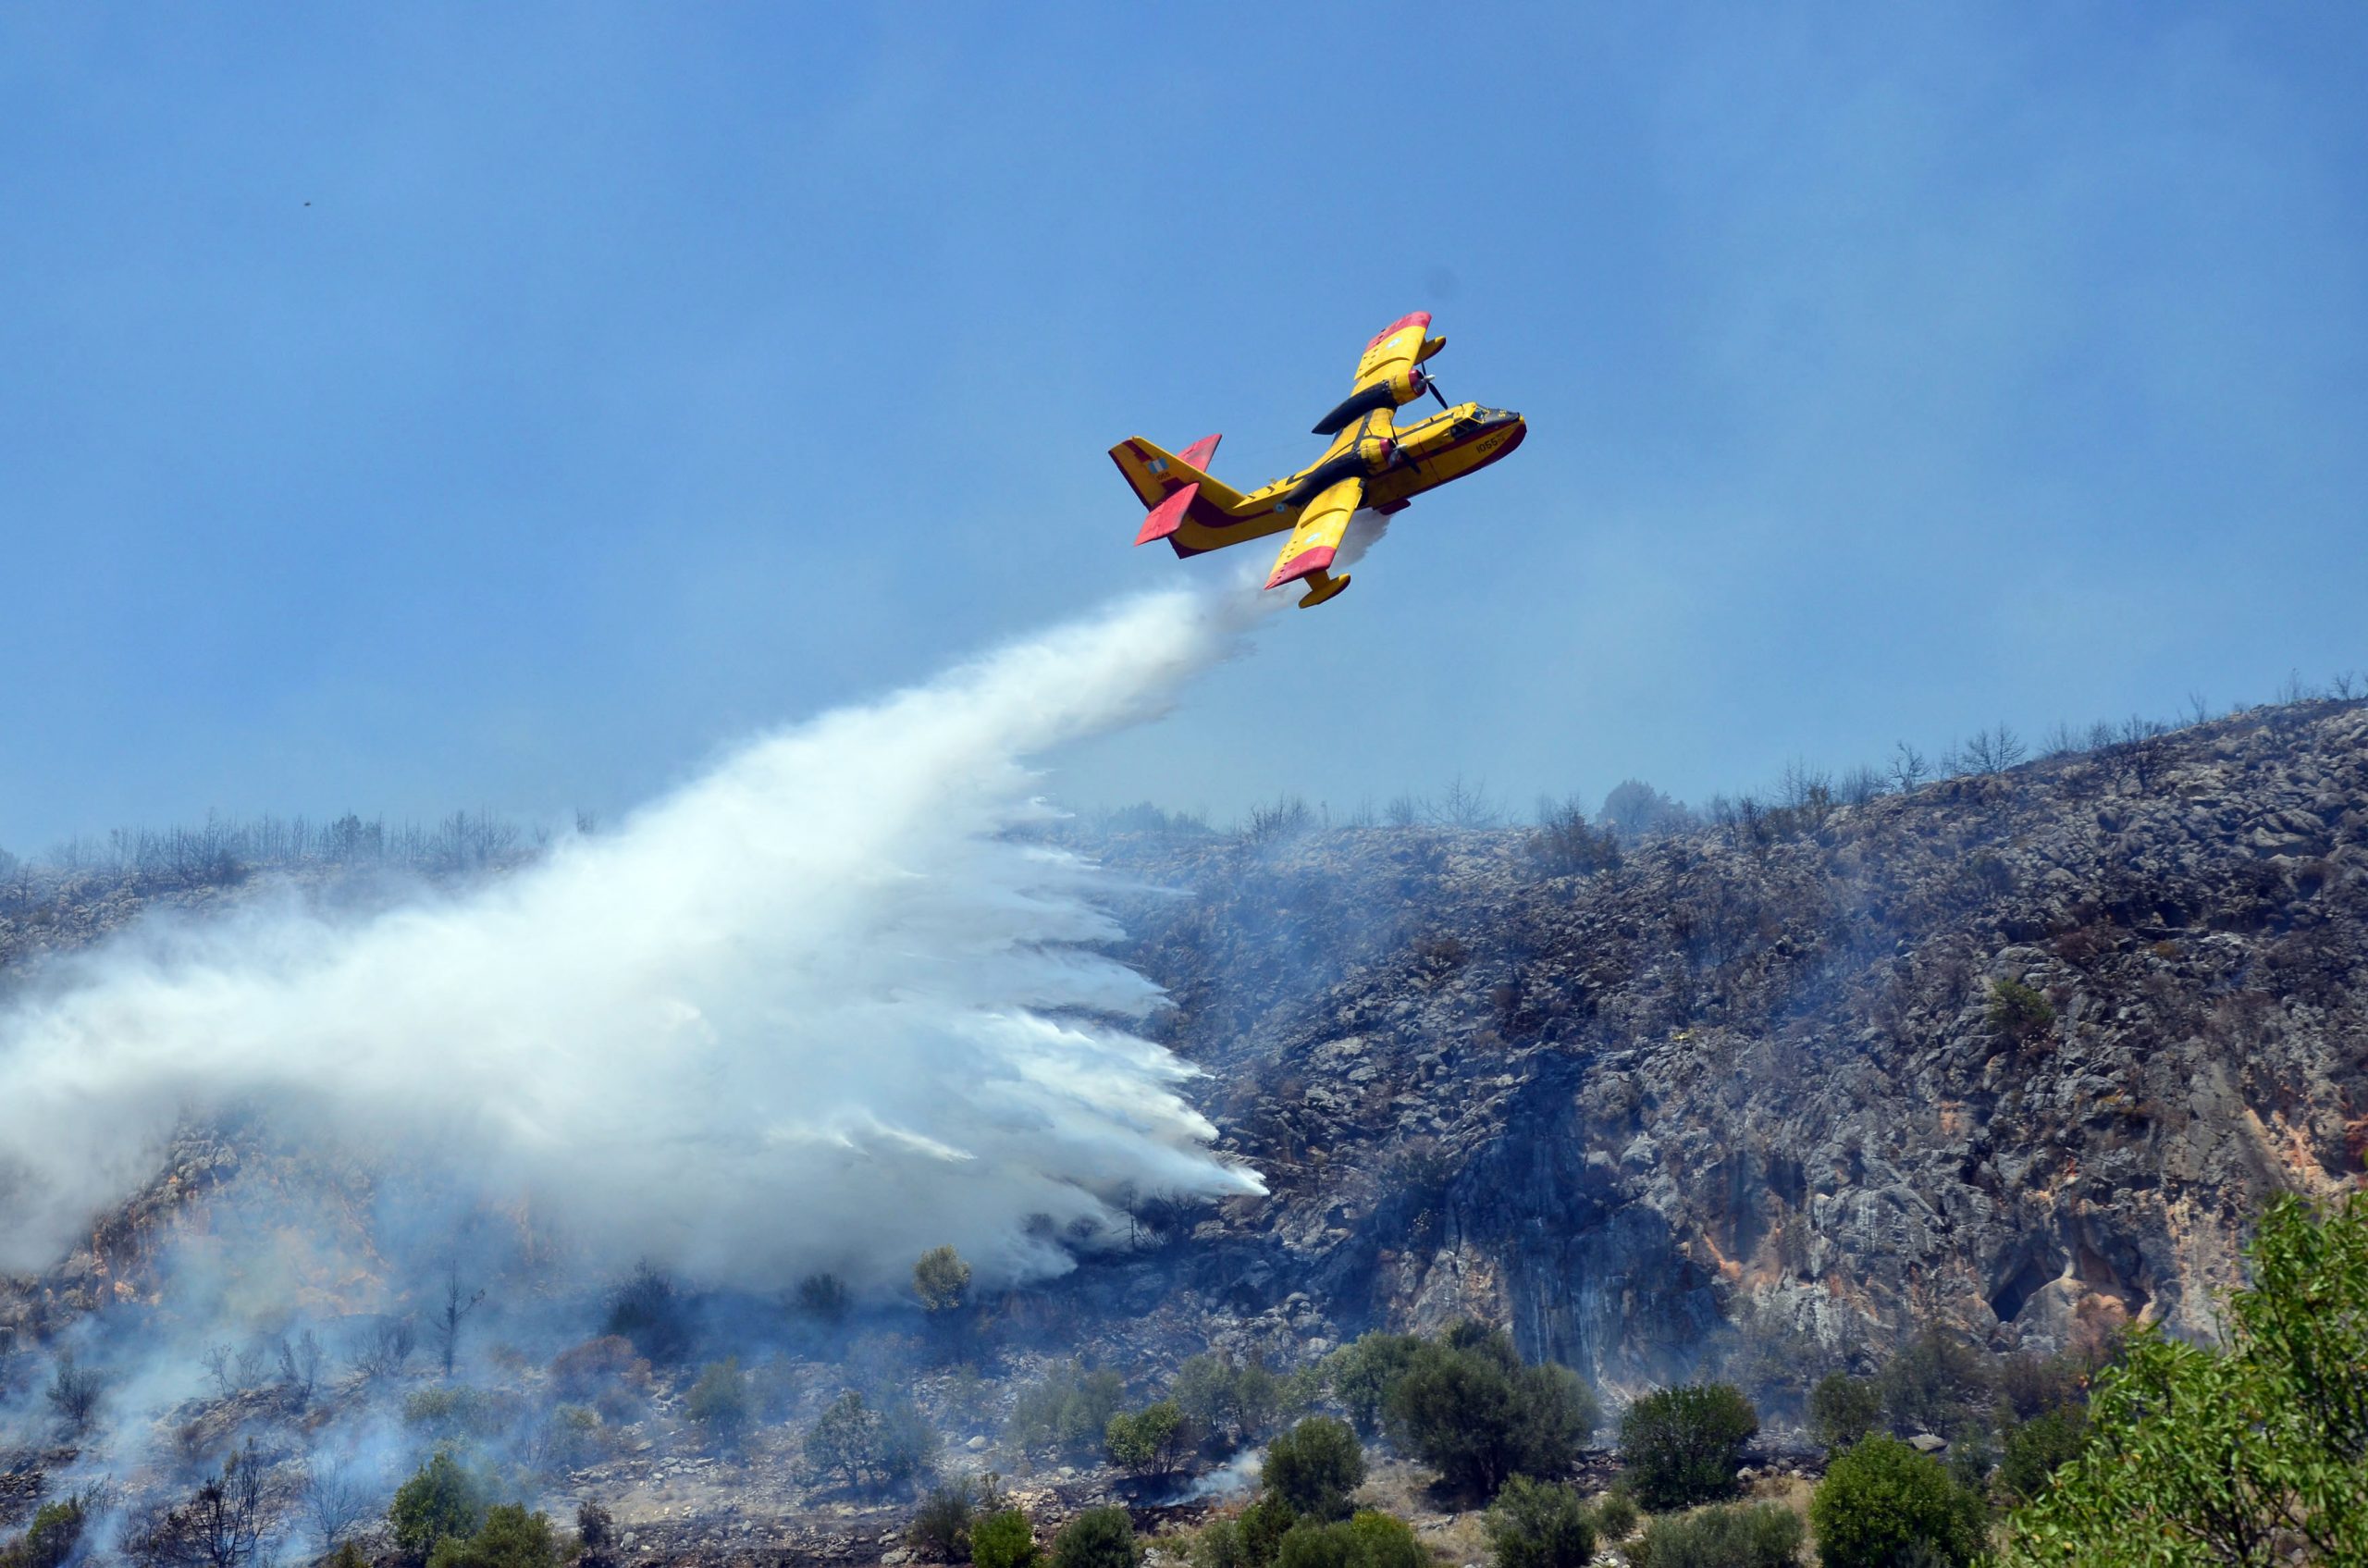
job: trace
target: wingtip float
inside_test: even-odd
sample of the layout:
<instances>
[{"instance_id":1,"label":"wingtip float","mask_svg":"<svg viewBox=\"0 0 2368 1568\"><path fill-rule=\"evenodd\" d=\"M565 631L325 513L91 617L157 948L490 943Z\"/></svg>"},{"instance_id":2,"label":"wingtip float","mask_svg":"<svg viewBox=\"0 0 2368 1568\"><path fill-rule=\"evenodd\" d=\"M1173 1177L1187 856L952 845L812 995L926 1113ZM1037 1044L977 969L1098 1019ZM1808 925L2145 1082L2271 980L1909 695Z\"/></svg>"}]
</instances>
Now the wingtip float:
<instances>
[{"instance_id":1,"label":"wingtip float","mask_svg":"<svg viewBox=\"0 0 2368 1568\"><path fill-rule=\"evenodd\" d=\"M1299 606L1311 609L1341 592L1350 577L1329 573L1351 516L1362 507L1388 515L1404 509L1413 497L1465 475L1511 453L1526 436L1525 421L1517 414L1468 402L1449 405L1424 366L1445 347L1445 337L1430 335L1430 314L1417 312L1392 323L1369 342L1358 364L1350 393L1314 427L1334 439L1314 465L1244 493L1215 478L1207 470L1221 438L1212 434L1174 454L1140 437L1119 442L1109 453L1147 512L1135 541L1139 545L1165 538L1181 558L1288 531L1289 536L1265 586L1273 588L1296 581L1307 586ZM1398 411L1428 392L1441 409L1404 426L1397 425Z\"/></svg>"}]
</instances>

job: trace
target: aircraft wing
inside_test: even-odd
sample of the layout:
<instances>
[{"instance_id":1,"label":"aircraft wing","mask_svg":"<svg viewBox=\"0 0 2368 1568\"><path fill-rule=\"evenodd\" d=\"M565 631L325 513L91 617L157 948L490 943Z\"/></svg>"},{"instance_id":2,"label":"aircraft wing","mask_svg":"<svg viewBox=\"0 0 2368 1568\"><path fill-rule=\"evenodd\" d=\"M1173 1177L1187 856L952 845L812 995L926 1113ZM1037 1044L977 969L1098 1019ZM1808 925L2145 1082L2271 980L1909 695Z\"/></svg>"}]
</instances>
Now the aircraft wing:
<instances>
[{"instance_id":1,"label":"aircraft wing","mask_svg":"<svg viewBox=\"0 0 2368 1568\"><path fill-rule=\"evenodd\" d=\"M1400 318L1375 337L1366 347L1357 367L1351 391L1362 390L1374 382L1402 375L1419 361L1432 317L1428 312L1417 312Z\"/></svg>"},{"instance_id":2,"label":"aircraft wing","mask_svg":"<svg viewBox=\"0 0 2368 1568\"><path fill-rule=\"evenodd\" d=\"M1363 479L1353 476L1341 479L1318 493L1306 506L1276 561L1276 565L1265 586L1270 589L1288 582L1325 572L1331 565L1349 523L1363 499Z\"/></svg>"},{"instance_id":3,"label":"aircraft wing","mask_svg":"<svg viewBox=\"0 0 2368 1568\"><path fill-rule=\"evenodd\" d=\"M1330 435L1348 427L1362 414L1396 408L1420 395L1429 383L1417 365L1445 347L1445 339L1426 337L1432 317L1425 312L1417 312L1396 320L1370 341L1360 357L1350 394L1314 426L1314 433Z\"/></svg>"}]
</instances>

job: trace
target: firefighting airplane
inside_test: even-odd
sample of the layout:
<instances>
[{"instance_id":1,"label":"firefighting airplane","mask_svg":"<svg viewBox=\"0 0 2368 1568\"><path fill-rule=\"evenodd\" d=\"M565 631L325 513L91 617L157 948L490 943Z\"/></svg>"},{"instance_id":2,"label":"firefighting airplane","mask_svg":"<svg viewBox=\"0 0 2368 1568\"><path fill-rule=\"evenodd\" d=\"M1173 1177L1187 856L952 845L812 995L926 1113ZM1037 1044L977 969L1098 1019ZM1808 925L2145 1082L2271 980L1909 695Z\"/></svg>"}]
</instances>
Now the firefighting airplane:
<instances>
[{"instance_id":1,"label":"firefighting airplane","mask_svg":"<svg viewBox=\"0 0 2368 1568\"><path fill-rule=\"evenodd\" d=\"M1415 496L1492 463L1519 447L1527 431L1522 415L1469 402L1449 406L1422 366L1445 347L1446 338L1427 336L1431 315L1417 312L1394 322L1368 343L1358 364L1350 394L1313 428L1335 438L1316 464L1243 494L1205 471L1221 438L1211 434L1175 455L1139 437L1120 442L1109 453L1142 504L1151 509L1134 542L1167 539L1179 558L1289 530L1266 588L1302 579L1308 586L1299 607L1311 608L1338 595L1351 579L1328 573L1351 516L1363 506L1387 516L1404 509ZM1400 427L1395 424L1396 411L1428 390L1443 411Z\"/></svg>"}]
</instances>

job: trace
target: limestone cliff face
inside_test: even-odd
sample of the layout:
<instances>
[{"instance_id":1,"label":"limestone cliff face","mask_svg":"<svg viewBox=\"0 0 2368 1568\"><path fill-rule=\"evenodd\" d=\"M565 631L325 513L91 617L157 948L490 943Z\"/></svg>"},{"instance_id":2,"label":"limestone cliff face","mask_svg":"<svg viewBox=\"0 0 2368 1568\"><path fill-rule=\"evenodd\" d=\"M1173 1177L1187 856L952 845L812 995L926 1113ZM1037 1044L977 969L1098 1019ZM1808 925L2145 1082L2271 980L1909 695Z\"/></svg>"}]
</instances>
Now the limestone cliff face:
<instances>
[{"instance_id":1,"label":"limestone cliff face","mask_svg":"<svg viewBox=\"0 0 2368 1568\"><path fill-rule=\"evenodd\" d=\"M2269 710L2106 751L1631 846L1618 868L1550 875L1523 833L1408 829L1320 832L1265 845L1110 842L1110 858L1182 893L1132 907L1130 956L1177 995L1168 1039L1212 1072L1203 1093L1229 1144L1267 1172L1275 1192L1200 1228L1219 1269L1249 1266L1255 1289L1311 1288L1342 1321L1425 1322L1470 1310L1511 1321L1528 1352L1565 1358L1618 1388L1680 1374L1713 1343L1767 1355L1881 1348L1925 1321L1955 1325L1997 1344L2057 1345L2129 1319L2205 1328L2254 1210L2276 1189L2325 1191L2361 1179L2368 1146L2368 710L2326 703Z\"/></svg>"}]
</instances>

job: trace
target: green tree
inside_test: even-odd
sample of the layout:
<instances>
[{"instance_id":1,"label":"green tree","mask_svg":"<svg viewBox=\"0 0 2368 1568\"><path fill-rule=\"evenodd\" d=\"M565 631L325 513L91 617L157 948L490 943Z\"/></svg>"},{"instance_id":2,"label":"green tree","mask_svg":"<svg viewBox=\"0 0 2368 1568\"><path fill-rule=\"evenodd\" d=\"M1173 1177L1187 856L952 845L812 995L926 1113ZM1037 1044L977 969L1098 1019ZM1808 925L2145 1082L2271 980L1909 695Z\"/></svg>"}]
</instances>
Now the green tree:
<instances>
[{"instance_id":1,"label":"green tree","mask_svg":"<svg viewBox=\"0 0 2368 1568\"><path fill-rule=\"evenodd\" d=\"M880 1438L881 1416L867 1406L860 1393L850 1389L840 1396L826 1408L804 1439L803 1449L809 1466L821 1476L835 1477L848 1487L860 1487L874 1477Z\"/></svg>"},{"instance_id":2,"label":"green tree","mask_svg":"<svg viewBox=\"0 0 2368 1568\"><path fill-rule=\"evenodd\" d=\"M514 1504L498 1504L488 1509L483 1525L470 1537L449 1535L439 1539L429 1554L428 1568L559 1568L567 1557L548 1516Z\"/></svg>"},{"instance_id":3,"label":"green tree","mask_svg":"<svg viewBox=\"0 0 2368 1568\"><path fill-rule=\"evenodd\" d=\"M2215 1349L2178 1342L2149 1327L2130 1336L2119 1363L2100 1375L2089 1399L2089 1438L2037 1500L2011 1516L2004 1560L2010 1564L2074 1563L2109 1568L2160 1564L2261 1564L2286 1561L2289 1542L2303 1545L2313 1562L2368 1563L2368 1194L2355 1192L2338 1205L2321 1206L2288 1194L2269 1204L2247 1250L2251 1285L2228 1298L2225 1341Z\"/></svg>"},{"instance_id":4,"label":"green tree","mask_svg":"<svg viewBox=\"0 0 2368 1568\"><path fill-rule=\"evenodd\" d=\"M0 1550L0 1568L61 1568L75 1557L91 1515L98 1511L101 1494L92 1488L39 1507L23 1537Z\"/></svg>"},{"instance_id":5,"label":"green tree","mask_svg":"<svg viewBox=\"0 0 2368 1568\"><path fill-rule=\"evenodd\" d=\"M1360 1432L1369 1436L1378 1435L1390 1389L1424 1344L1416 1336L1392 1334L1375 1330L1331 1352L1320 1364L1333 1395L1347 1410Z\"/></svg>"},{"instance_id":6,"label":"green tree","mask_svg":"<svg viewBox=\"0 0 2368 1568\"><path fill-rule=\"evenodd\" d=\"M1297 1515L1320 1522L1346 1518L1352 1512L1349 1498L1364 1480L1366 1466L1363 1445L1348 1424L1326 1417L1308 1417L1270 1441L1265 1451L1262 1485L1289 1504Z\"/></svg>"},{"instance_id":7,"label":"green tree","mask_svg":"<svg viewBox=\"0 0 2368 1568\"><path fill-rule=\"evenodd\" d=\"M1238 1518L1239 1544L1242 1560L1252 1568L1265 1568L1274 1562L1281 1540L1298 1521L1289 1503L1272 1493L1264 1493L1245 1509Z\"/></svg>"},{"instance_id":8,"label":"green tree","mask_svg":"<svg viewBox=\"0 0 2368 1568\"><path fill-rule=\"evenodd\" d=\"M1881 1416L1881 1398L1874 1381L1837 1371L1819 1380L1811 1390L1808 1402L1811 1426L1819 1438L1830 1448L1844 1448L1871 1432Z\"/></svg>"},{"instance_id":9,"label":"green tree","mask_svg":"<svg viewBox=\"0 0 2368 1568\"><path fill-rule=\"evenodd\" d=\"M925 1252L913 1266L914 1288L925 1310L933 1315L949 1313L963 1305L971 1281L971 1269L951 1245L943 1245Z\"/></svg>"},{"instance_id":10,"label":"green tree","mask_svg":"<svg viewBox=\"0 0 2368 1568\"><path fill-rule=\"evenodd\" d=\"M414 1560L426 1560L442 1539L475 1536L485 1523L489 1500L487 1481L462 1466L449 1450L439 1448L397 1491L388 1511L391 1532L398 1547Z\"/></svg>"},{"instance_id":11,"label":"green tree","mask_svg":"<svg viewBox=\"0 0 2368 1568\"><path fill-rule=\"evenodd\" d=\"M1574 1488L1517 1475L1508 1480L1485 1515L1484 1526L1498 1568L1584 1568L1594 1557L1598 1531L1597 1518Z\"/></svg>"},{"instance_id":12,"label":"green tree","mask_svg":"<svg viewBox=\"0 0 2368 1568\"><path fill-rule=\"evenodd\" d=\"M1089 1508L1073 1518L1055 1535L1051 1552L1054 1568L1139 1568L1143 1555L1126 1510L1116 1507Z\"/></svg>"},{"instance_id":13,"label":"green tree","mask_svg":"<svg viewBox=\"0 0 2368 1568\"><path fill-rule=\"evenodd\" d=\"M1257 1362L1238 1364L1226 1354L1205 1353L1190 1358L1179 1367L1168 1394L1190 1420L1202 1429L1252 1440L1271 1427L1283 1395L1281 1380Z\"/></svg>"},{"instance_id":14,"label":"green tree","mask_svg":"<svg viewBox=\"0 0 2368 1568\"><path fill-rule=\"evenodd\" d=\"M937 1469L941 1438L914 1402L901 1398L889 1403L880 1414L875 1462L882 1482L900 1487L930 1475Z\"/></svg>"},{"instance_id":15,"label":"green tree","mask_svg":"<svg viewBox=\"0 0 2368 1568\"><path fill-rule=\"evenodd\" d=\"M729 1359L706 1366L685 1399L685 1415L701 1428L710 1442L724 1448L736 1447L745 1437L752 1420L752 1402L747 1381L736 1359Z\"/></svg>"},{"instance_id":16,"label":"green tree","mask_svg":"<svg viewBox=\"0 0 2368 1568\"><path fill-rule=\"evenodd\" d=\"M2088 1426L2086 1410L2074 1404L2037 1415L2029 1420L2008 1425L2004 1431L1997 1478L2001 1489L2018 1503L2034 1500L2045 1492L2055 1471L2077 1456L2086 1440Z\"/></svg>"},{"instance_id":17,"label":"green tree","mask_svg":"<svg viewBox=\"0 0 2368 1568\"><path fill-rule=\"evenodd\" d=\"M1111 1461L1140 1475L1167 1475L1179 1467L1191 1448L1186 1419L1173 1400L1158 1401L1137 1413L1112 1415L1105 1426L1105 1446Z\"/></svg>"},{"instance_id":18,"label":"green tree","mask_svg":"<svg viewBox=\"0 0 2368 1568\"><path fill-rule=\"evenodd\" d=\"M1375 1510L1361 1510L1350 1518L1347 1526L1359 1546L1359 1568L1429 1568L1430 1557L1409 1525L1393 1515Z\"/></svg>"},{"instance_id":19,"label":"green tree","mask_svg":"<svg viewBox=\"0 0 2368 1568\"><path fill-rule=\"evenodd\" d=\"M1953 1334L1935 1328L1921 1332L1897 1352L1875 1380L1892 1429L1896 1435L1945 1434L1974 1416L1991 1401L1988 1368L1982 1356L1973 1346Z\"/></svg>"},{"instance_id":20,"label":"green tree","mask_svg":"<svg viewBox=\"0 0 2368 1568\"><path fill-rule=\"evenodd\" d=\"M971 1560L977 1568L1036 1568L1042 1554L1033 1538L1033 1529L1026 1513L1018 1509L1005 1509L987 1514L973 1525L970 1533Z\"/></svg>"},{"instance_id":21,"label":"green tree","mask_svg":"<svg viewBox=\"0 0 2368 1568\"><path fill-rule=\"evenodd\" d=\"M1553 1364L1523 1366L1504 1332L1461 1325L1437 1342L1424 1345L1392 1384L1388 1404L1390 1426L1401 1444L1436 1470L1449 1487L1487 1497L1516 1473L1548 1479L1566 1472L1598 1417L1594 1398L1570 1369Z\"/></svg>"},{"instance_id":22,"label":"green tree","mask_svg":"<svg viewBox=\"0 0 2368 1568\"><path fill-rule=\"evenodd\" d=\"M1961 1568L1973 1562L1984 1544L1984 1508L1981 1500L1957 1487L1940 1464L1906 1443L1885 1436L1871 1436L1835 1455L1811 1500L1811 1519L1823 1568L1891 1568L1920 1559Z\"/></svg>"},{"instance_id":23,"label":"green tree","mask_svg":"<svg viewBox=\"0 0 2368 1568\"><path fill-rule=\"evenodd\" d=\"M1106 1439L1107 1423L1118 1411L1124 1396L1124 1384L1116 1373L1107 1370L1087 1371L1080 1363L1073 1361L1052 1366L1042 1378L1019 1390L1005 1434L1018 1449L1030 1451L1052 1447L1072 1453Z\"/></svg>"},{"instance_id":24,"label":"green tree","mask_svg":"<svg viewBox=\"0 0 2368 1568\"><path fill-rule=\"evenodd\" d=\"M1301 1519L1281 1537L1273 1557L1274 1568L1428 1568L1429 1560L1408 1525L1388 1514L1371 1510L1359 1512L1349 1521L1327 1523Z\"/></svg>"},{"instance_id":25,"label":"green tree","mask_svg":"<svg viewBox=\"0 0 2368 1568\"><path fill-rule=\"evenodd\" d=\"M1621 1452L1626 1481L1639 1501L1656 1512L1684 1508L1733 1496L1746 1445L1758 1431L1758 1413L1741 1391L1726 1384L1686 1385L1659 1390L1633 1402L1621 1422Z\"/></svg>"},{"instance_id":26,"label":"green tree","mask_svg":"<svg viewBox=\"0 0 2368 1568\"><path fill-rule=\"evenodd\" d=\"M1652 1521L1633 1558L1648 1568L1784 1568L1795 1562L1805 1534L1799 1516L1780 1504L1764 1502L1711 1506Z\"/></svg>"}]
</instances>

